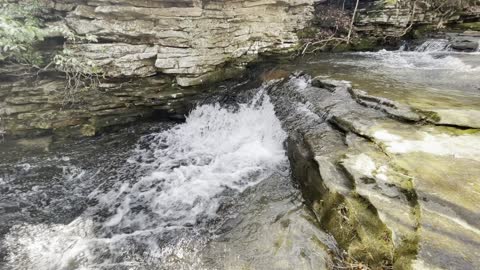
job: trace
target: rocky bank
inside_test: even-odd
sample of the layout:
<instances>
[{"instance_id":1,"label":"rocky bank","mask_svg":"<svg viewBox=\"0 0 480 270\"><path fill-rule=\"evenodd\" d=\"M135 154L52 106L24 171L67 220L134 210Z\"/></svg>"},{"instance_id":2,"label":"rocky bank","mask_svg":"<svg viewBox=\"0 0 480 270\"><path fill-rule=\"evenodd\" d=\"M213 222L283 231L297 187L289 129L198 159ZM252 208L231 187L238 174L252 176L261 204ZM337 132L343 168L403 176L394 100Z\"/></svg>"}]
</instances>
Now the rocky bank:
<instances>
[{"instance_id":1,"label":"rocky bank","mask_svg":"<svg viewBox=\"0 0 480 270\"><path fill-rule=\"evenodd\" d=\"M318 77L312 78L298 73L270 86L269 92L273 99L280 118L289 132L288 150L294 177L301 185L304 193L323 228L333 235L340 245L355 262L363 262L376 269L477 269L480 262L480 213L478 209L480 189L478 161L480 137L477 120L469 121L462 117L462 112L451 110L452 118L435 113L435 109L409 105L400 99L389 99L383 96L375 96L354 88L347 82ZM480 103L477 95L470 95L470 99ZM461 123L451 122L446 126L448 119L458 119ZM479 113L478 105L471 113Z\"/></svg>"}]
</instances>

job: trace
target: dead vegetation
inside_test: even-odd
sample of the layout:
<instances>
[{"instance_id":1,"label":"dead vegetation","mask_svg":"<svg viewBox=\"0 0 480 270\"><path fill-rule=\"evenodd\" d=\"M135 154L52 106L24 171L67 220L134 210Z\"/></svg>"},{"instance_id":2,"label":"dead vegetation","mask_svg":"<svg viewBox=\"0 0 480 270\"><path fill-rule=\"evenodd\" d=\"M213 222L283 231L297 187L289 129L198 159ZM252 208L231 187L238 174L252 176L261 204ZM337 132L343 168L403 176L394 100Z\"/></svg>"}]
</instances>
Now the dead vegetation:
<instances>
[{"instance_id":1,"label":"dead vegetation","mask_svg":"<svg viewBox=\"0 0 480 270\"><path fill-rule=\"evenodd\" d=\"M434 20L436 30L444 28L446 23L461 12L465 12L473 9L480 8L480 0L394 0L386 1L358 0L327 0L316 6L316 18L312 23L311 27L306 30L306 35L301 38L305 41L296 52L296 56L314 53L319 51L334 50L341 46L348 49L353 47L357 44L370 37L361 36L357 33L355 23L359 16L365 16L365 9L381 11L384 6L389 6L389 8L397 11L395 16L404 16L408 13L408 21L405 26L399 25L397 30L392 33L384 33L376 38L384 43L395 42L412 32L421 17L421 13L429 12L436 15L437 20Z\"/></svg>"},{"instance_id":2,"label":"dead vegetation","mask_svg":"<svg viewBox=\"0 0 480 270\"><path fill-rule=\"evenodd\" d=\"M351 11L346 8L346 4L348 0L344 0L340 5L328 3L325 5L317 6L316 11L316 17L312 24L311 29L316 29L319 31L312 30L309 36L305 39L305 43L299 48L297 55L302 55L314 53L320 50L323 50L328 47L336 47L342 43L349 44L355 35L354 28L354 19L357 14L359 0L354 0L356 3L352 15Z\"/></svg>"}]
</instances>

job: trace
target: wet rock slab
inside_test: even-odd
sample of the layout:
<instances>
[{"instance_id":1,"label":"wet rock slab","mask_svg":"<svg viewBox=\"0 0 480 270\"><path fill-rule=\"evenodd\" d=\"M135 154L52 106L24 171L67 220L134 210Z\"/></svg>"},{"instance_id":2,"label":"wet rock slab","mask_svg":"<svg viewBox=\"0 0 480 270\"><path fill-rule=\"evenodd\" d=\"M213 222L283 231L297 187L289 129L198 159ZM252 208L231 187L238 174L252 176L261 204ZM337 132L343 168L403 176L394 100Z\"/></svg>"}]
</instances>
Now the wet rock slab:
<instances>
[{"instance_id":1,"label":"wet rock slab","mask_svg":"<svg viewBox=\"0 0 480 270\"><path fill-rule=\"evenodd\" d=\"M236 207L241 209L237 217L231 219L223 225L219 232L219 237L214 238L207 246L204 253L205 269L309 269L313 270L328 269L332 267L331 253L326 252L332 250L337 251L335 240L331 236L320 230L313 214L302 202L300 192L292 186L290 178L277 175L273 175L245 192ZM223 258L220 262L215 258Z\"/></svg>"},{"instance_id":2,"label":"wet rock slab","mask_svg":"<svg viewBox=\"0 0 480 270\"><path fill-rule=\"evenodd\" d=\"M349 255L374 267L392 267L396 269L475 269L480 263L480 210L480 172L479 167L480 147L480 131L473 116L466 113L466 117L435 117L400 100L392 100L352 88L348 82L335 81L320 77L312 79L304 75L295 75L272 87L270 91L285 128L290 131L289 151L294 175L302 186L304 192L323 227L332 234ZM430 106L428 110L441 112L446 109ZM474 114L478 111L473 107ZM459 108L455 113L463 110Z\"/></svg>"}]
</instances>

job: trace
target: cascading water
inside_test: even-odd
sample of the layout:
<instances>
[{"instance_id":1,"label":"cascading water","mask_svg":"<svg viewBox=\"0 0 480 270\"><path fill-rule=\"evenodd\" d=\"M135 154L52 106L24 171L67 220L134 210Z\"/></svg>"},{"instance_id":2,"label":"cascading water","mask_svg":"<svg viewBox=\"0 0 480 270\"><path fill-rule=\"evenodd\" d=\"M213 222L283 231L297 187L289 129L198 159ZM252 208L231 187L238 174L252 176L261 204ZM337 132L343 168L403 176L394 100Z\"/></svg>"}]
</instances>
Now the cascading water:
<instances>
[{"instance_id":1,"label":"cascading water","mask_svg":"<svg viewBox=\"0 0 480 270\"><path fill-rule=\"evenodd\" d=\"M428 70L441 70L461 72L476 72L480 70L480 67L471 64L465 63L460 54L458 55L454 54L450 48L447 40L429 40L418 46L412 51L408 51L403 47L396 51L389 51L384 49L377 52L367 52L353 53L362 58L344 61L340 61L340 63L352 65L359 65L371 68L378 68L381 72L382 68L397 69Z\"/></svg>"},{"instance_id":2,"label":"cascading water","mask_svg":"<svg viewBox=\"0 0 480 270\"><path fill-rule=\"evenodd\" d=\"M449 41L444 39L431 39L433 40L428 40L423 43L415 48L416 53L417 52L446 52L451 51Z\"/></svg>"},{"instance_id":3,"label":"cascading water","mask_svg":"<svg viewBox=\"0 0 480 270\"><path fill-rule=\"evenodd\" d=\"M267 96L260 91L249 104L239 104L238 109L230 110L217 105L204 105L193 110L184 123L165 131L144 136L116 176L108 179L89 195L89 207L77 218L67 224L27 224L14 226L6 236L3 245L7 248L7 269L153 269L172 268L200 269L198 253L210 236L229 216L228 206L238 194L278 171L289 170L283 143L286 136Z\"/></svg>"},{"instance_id":4,"label":"cascading water","mask_svg":"<svg viewBox=\"0 0 480 270\"><path fill-rule=\"evenodd\" d=\"M353 82L366 83L365 89L377 89L381 92L394 86L396 91L388 91L391 93L400 92L410 88L413 92L416 88L427 89L432 92L445 91L452 93L456 90L476 92L479 84L477 75L480 70L480 55L475 52L456 52L450 50L445 40L429 40L412 50L405 50L405 46L399 50L390 51L384 49L374 52L362 52L330 54L307 62L315 69L320 69L325 74L340 79L347 78Z\"/></svg>"}]
</instances>

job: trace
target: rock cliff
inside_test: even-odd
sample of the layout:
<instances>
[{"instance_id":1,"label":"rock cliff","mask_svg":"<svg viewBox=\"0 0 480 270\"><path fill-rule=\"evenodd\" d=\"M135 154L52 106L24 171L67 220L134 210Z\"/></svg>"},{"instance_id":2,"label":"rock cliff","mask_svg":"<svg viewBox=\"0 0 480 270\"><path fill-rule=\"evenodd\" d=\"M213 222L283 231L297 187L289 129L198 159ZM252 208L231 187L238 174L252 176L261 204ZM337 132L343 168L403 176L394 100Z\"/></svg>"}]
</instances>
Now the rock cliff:
<instances>
[{"instance_id":1,"label":"rock cliff","mask_svg":"<svg viewBox=\"0 0 480 270\"><path fill-rule=\"evenodd\" d=\"M480 18L480 1L473 0L469 1L441 1L429 0L423 1L403 0L377 1L362 7L358 12L359 13L355 23L357 32L362 35L373 35L379 37L400 37L408 34L408 31L420 27L430 27L431 30L444 28L449 25L454 25L478 21Z\"/></svg>"},{"instance_id":2,"label":"rock cliff","mask_svg":"<svg viewBox=\"0 0 480 270\"><path fill-rule=\"evenodd\" d=\"M304 26L312 16L313 0L157 0L151 1L107 0L83 1L58 0L47 1L46 26L57 30L43 44L42 51L61 50L63 46L74 56L100 69L103 74L99 87L76 92L73 103L65 86L65 81L61 74L36 74L20 66L2 67L0 87L0 129L9 134L30 134L54 131L74 130L86 135L93 135L100 129L150 115L155 111L182 114L186 113L188 106L185 96L196 94L202 90L181 88L208 83L236 76L259 54L289 50L295 47L298 41L296 31ZM94 35L97 42L73 41L62 41L65 32L80 36Z\"/></svg>"},{"instance_id":3,"label":"rock cliff","mask_svg":"<svg viewBox=\"0 0 480 270\"><path fill-rule=\"evenodd\" d=\"M313 0L238 0L230 1L184 0L180 1L162 0L153 1L109 0L84 1L79 5L77 0L67 4L53 3L53 9L66 10L65 24L78 35L95 35L100 42L88 44L70 45L71 49L93 61L99 66L103 67L108 77L147 77L157 73L170 74L176 77L176 82L183 87L200 84L215 76L221 66L230 63L229 67L240 68L260 52L293 48L298 40L295 32L304 26L311 16Z\"/></svg>"}]
</instances>

